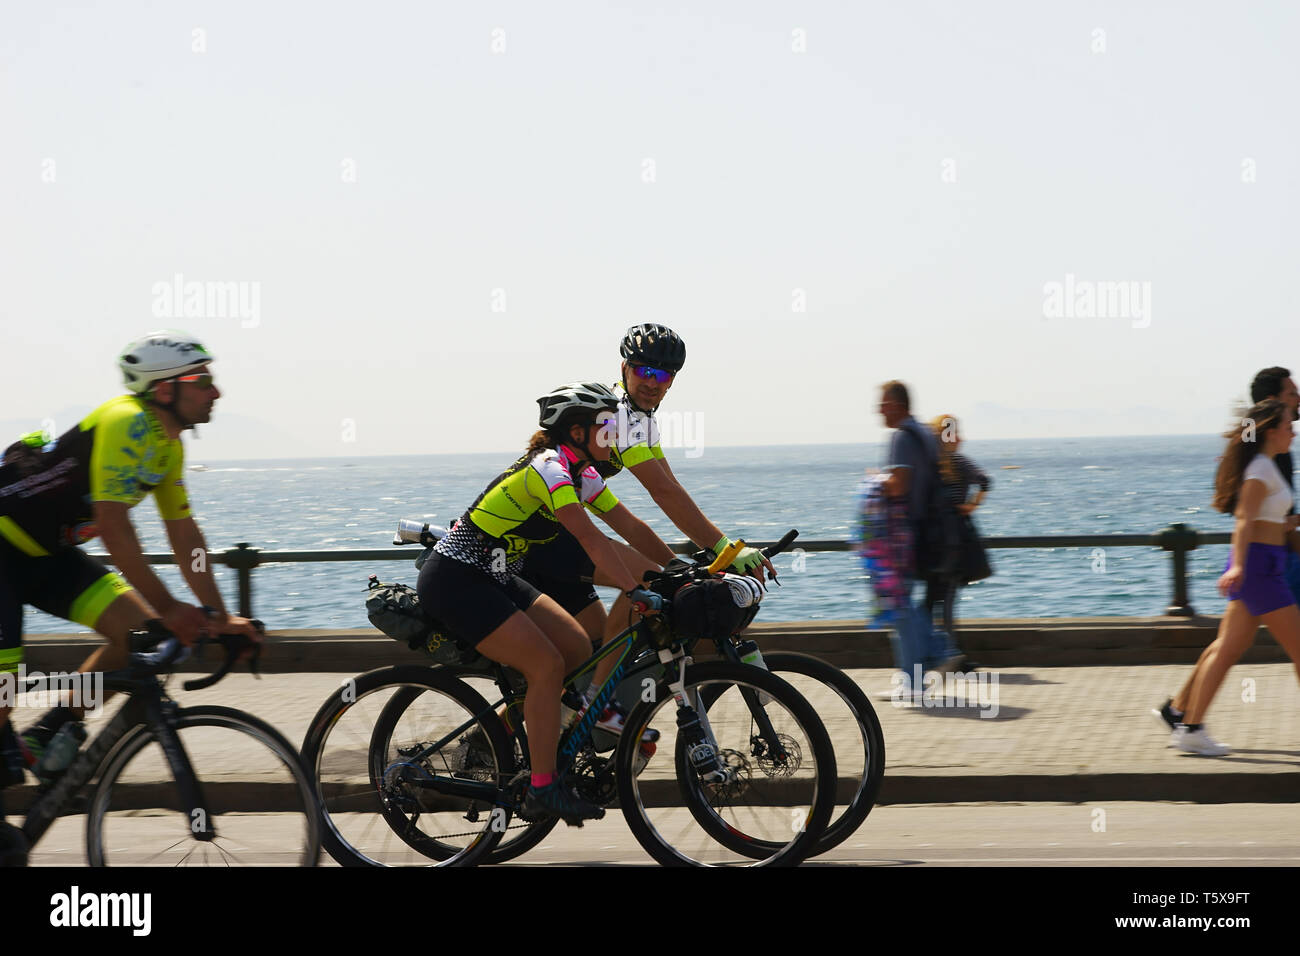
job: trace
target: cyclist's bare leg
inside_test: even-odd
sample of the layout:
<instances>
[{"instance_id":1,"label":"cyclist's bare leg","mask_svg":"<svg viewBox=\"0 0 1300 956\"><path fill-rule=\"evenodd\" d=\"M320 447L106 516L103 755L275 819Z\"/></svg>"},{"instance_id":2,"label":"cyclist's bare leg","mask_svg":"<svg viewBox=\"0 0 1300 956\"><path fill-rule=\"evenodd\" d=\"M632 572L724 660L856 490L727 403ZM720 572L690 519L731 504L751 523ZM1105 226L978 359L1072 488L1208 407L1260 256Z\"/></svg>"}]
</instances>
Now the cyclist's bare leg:
<instances>
[{"instance_id":1,"label":"cyclist's bare leg","mask_svg":"<svg viewBox=\"0 0 1300 956\"><path fill-rule=\"evenodd\" d=\"M119 669L126 666L129 654L128 635L131 630L141 627L148 620L159 616L137 592L132 590L119 595L102 613L94 625L95 630L106 638L106 644L90 655L80 669L81 673Z\"/></svg>"},{"instance_id":2,"label":"cyclist's bare leg","mask_svg":"<svg viewBox=\"0 0 1300 956\"><path fill-rule=\"evenodd\" d=\"M80 673L90 673L98 671L109 671L126 667L129 655L129 631L143 626L146 621L159 616L137 591L131 590L119 595L104 611L94 625L96 631L106 638L106 644L91 654L79 669ZM84 707L71 708L79 720L84 714ZM111 697L113 693L104 694L105 701Z\"/></svg>"},{"instance_id":3,"label":"cyclist's bare leg","mask_svg":"<svg viewBox=\"0 0 1300 956\"><path fill-rule=\"evenodd\" d=\"M563 656L566 673L575 669L590 657L592 652L591 643L578 621L549 596L543 594L524 612Z\"/></svg>"},{"instance_id":4,"label":"cyclist's bare leg","mask_svg":"<svg viewBox=\"0 0 1300 956\"><path fill-rule=\"evenodd\" d=\"M90 673L120 669L126 665L129 652L128 631L141 626L147 619L158 617L136 591L132 590L120 594L101 614L93 627L107 642L94 651L79 668L78 673ZM58 704L64 706L79 720L84 718L87 701L76 700L66 695ZM0 728L8 721L9 709L0 706ZM109 691L93 704L101 705L114 695Z\"/></svg>"},{"instance_id":5,"label":"cyclist's bare leg","mask_svg":"<svg viewBox=\"0 0 1300 956\"><path fill-rule=\"evenodd\" d=\"M1234 637L1231 646L1240 648L1229 667L1236 662L1253 643L1258 630L1259 619L1250 615L1242 601L1231 601L1228 605L1220 624L1219 634L1224 633L1225 627ZM1176 710L1185 712L1190 702L1192 690L1197 680L1198 675L1202 674L1216 642L1211 642L1203 652L1189 677L1172 701L1172 707ZM1249 635L1249 640L1242 644L1240 638L1244 635Z\"/></svg>"},{"instance_id":6,"label":"cyclist's bare leg","mask_svg":"<svg viewBox=\"0 0 1300 956\"><path fill-rule=\"evenodd\" d=\"M603 641L604 637L607 615L602 601L596 600L581 611L573 615L586 634L591 644L592 650L596 649Z\"/></svg>"},{"instance_id":7,"label":"cyclist's bare leg","mask_svg":"<svg viewBox=\"0 0 1300 956\"><path fill-rule=\"evenodd\" d=\"M605 620L603 640L607 641L617 636L630 625L632 616L631 603L624 594L619 593ZM644 580L643 576L646 571L658 571L662 568L651 559L625 544L611 539L611 543L615 548L627 569L639 582ZM593 678L593 686L598 687L606 680L616 665L617 656L612 654L599 664ZM594 583L601 586L616 587L617 583L608 578L598 567L593 576Z\"/></svg>"},{"instance_id":8,"label":"cyclist's bare leg","mask_svg":"<svg viewBox=\"0 0 1300 956\"><path fill-rule=\"evenodd\" d=\"M1183 724L1201 724L1205 714L1229 669L1237 662L1253 642L1260 619L1250 615L1240 600L1230 601L1220 624L1216 639L1205 652L1197 666L1193 686L1189 694ZM1266 619L1281 612L1272 612Z\"/></svg>"},{"instance_id":9,"label":"cyclist's bare leg","mask_svg":"<svg viewBox=\"0 0 1300 956\"><path fill-rule=\"evenodd\" d=\"M524 701L524 719L527 724L530 763L533 773L543 775L555 773L560 724L559 698L566 669L564 654L524 612L516 611L500 626L477 644L477 651L490 659L522 672L529 686Z\"/></svg>"}]
</instances>

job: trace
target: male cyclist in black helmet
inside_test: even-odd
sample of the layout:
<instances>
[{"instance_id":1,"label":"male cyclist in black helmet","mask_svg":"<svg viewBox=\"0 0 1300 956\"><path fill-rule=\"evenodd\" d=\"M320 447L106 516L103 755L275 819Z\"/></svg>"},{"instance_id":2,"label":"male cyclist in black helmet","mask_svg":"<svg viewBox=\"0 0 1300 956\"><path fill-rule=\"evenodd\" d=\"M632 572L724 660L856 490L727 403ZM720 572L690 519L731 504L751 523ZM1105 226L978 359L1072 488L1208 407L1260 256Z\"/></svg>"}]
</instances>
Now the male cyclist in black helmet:
<instances>
[{"instance_id":1,"label":"male cyclist in black helmet","mask_svg":"<svg viewBox=\"0 0 1300 956\"><path fill-rule=\"evenodd\" d=\"M181 332L157 332L131 343L118 358L128 392L103 404L58 438L36 432L23 436L0 455L0 680L12 681L22 661L22 614L26 604L99 631L108 641L85 661L81 672L119 669L127 663L129 631L156 617L184 643L191 644L202 632L241 633L260 640L251 621L225 613L223 601L206 561L195 562L194 555L206 552L205 540L191 513L183 479L182 432L208 420L219 393L208 367L214 358L199 342ZM218 611L214 618L172 596L146 562L128 511L152 493L183 575L200 603ZM31 764L63 723L83 716L81 708L56 707L25 732L20 744L9 725L10 709L0 698L0 749L11 757L16 750ZM121 577L78 546L100 536ZM0 787L22 779L12 760L0 764Z\"/></svg>"},{"instance_id":2,"label":"male cyclist in black helmet","mask_svg":"<svg viewBox=\"0 0 1300 956\"><path fill-rule=\"evenodd\" d=\"M620 401L618 431L609 461L596 465L603 477L611 477L626 468L640 481L657 505L687 538L699 547L720 554L733 542L702 512L671 470L660 444L659 428L654 415L687 358L684 342L672 329L648 322L628 329L621 343L621 385L614 387ZM578 621L595 644L619 634L629 620L630 604L623 594L617 598L608 616L592 585L615 586L566 532L562 531L554 540L530 550L520 575L555 600ZM663 555L647 555L616 541L612 541L624 564L639 582L646 571L661 568ZM761 577L763 567L774 574L771 563L758 549L745 547L734 561L731 569ZM615 734L621 730L623 714L613 704L597 725ZM615 665L612 657L593 676L593 686L599 686Z\"/></svg>"}]
</instances>

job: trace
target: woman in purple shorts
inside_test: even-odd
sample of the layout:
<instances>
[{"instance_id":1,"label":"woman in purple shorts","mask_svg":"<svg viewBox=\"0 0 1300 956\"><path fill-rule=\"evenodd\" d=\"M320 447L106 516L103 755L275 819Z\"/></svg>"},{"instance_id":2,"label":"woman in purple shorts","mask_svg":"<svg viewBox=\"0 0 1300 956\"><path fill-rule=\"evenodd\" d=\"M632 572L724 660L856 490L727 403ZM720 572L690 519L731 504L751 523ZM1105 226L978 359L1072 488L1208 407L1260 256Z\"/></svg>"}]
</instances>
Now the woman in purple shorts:
<instances>
[{"instance_id":1,"label":"woman in purple shorts","mask_svg":"<svg viewBox=\"0 0 1300 956\"><path fill-rule=\"evenodd\" d=\"M1213 507L1236 517L1229 562L1218 583L1220 593L1229 598L1216 638L1198 662L1186 712L1176 722L1170 744L1184 751L1217 757L1229 753L1231 748L1211 738L1202 725L1203 718L1230 666L1242 656L1262 623L1290 656L1300 676L1300 612L1284 579L1287 562L1287 536L1300 518L1287 514L1292 504L1291 490L1272 458L1288 450L1294 437L1289 407L1273 399L1255 405L1243 421L1243 428L1233 431L1216 475Z\"/></svg>"}]
</instances>

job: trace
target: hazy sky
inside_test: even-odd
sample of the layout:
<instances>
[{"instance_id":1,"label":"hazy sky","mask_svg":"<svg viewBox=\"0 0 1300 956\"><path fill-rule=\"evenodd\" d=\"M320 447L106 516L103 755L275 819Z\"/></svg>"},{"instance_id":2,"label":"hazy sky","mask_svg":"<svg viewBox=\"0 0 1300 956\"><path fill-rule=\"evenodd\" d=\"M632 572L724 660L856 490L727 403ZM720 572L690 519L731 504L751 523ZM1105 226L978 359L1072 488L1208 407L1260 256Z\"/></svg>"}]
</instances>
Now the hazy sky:
<instances>
[{"instance_id":1,"label":"hazy sky","mask_svg":"<svg viewBox=\"0 0 1300 956\"><path fill-rule=\"evenodd\" d=\"M178 3L6 4L0 17L0 295L3 438L52 417L57 430L120 390L114 356L128 340L159 327L183 327L207 342L224 395L191 458L514 450L535 427L536 396L567 380L616 378L621 331L642 320L669 323L688 341L688 364L663 407L695 443L726 445L880 440L877 385L895 376L911 384L919 414L956 413L970 437L1216 432L1258 367L1296 364L1300 136L1294 119L1300 80L1300 7L1289 3L741 3Z\"/></svg>"}]
</instances>

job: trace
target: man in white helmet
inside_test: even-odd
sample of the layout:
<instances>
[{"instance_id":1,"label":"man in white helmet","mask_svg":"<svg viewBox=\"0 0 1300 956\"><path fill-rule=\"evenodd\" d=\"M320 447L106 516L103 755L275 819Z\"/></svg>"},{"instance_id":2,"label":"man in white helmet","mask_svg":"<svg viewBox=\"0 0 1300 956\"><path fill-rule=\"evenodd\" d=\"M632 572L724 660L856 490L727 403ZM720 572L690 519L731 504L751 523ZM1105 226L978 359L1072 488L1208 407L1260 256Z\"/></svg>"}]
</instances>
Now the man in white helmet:
<instances>
[{"instance_id":1,"label":"man in white helmet","mask_svg":"<svg viewBox=\"0 0 1300 956\"><path fill-rule=\"evenodd\" d=\"M131 343L118 359L129 392L102 404L66 433L54 438L37 431L24 436L0 455L0 680L12 680L22 660L22 613L27 604L96 630L108 640L82 665L81 672L114 670L127 664L129 631L156 617L185 644L193 643L203 632L242 633L260 640L250 620L228 614L207 562L195 562L192 555L207 548L202 533L191 514L183 479L182 431L208 421L219 394L208 366L214 358L191 336L164 330ZM173 596L148 565L129 515L130 509L152 492L178 563L199 604L216 610L215 618ZM36 759L63 722L83 716L77 709L57 707L23 734L23 744ZM78 547L100 536L121 577ZM0 699L0 751L19 746L9 725L9 707ZM0 786L13 781L13 760L0 765Z\"/></svg>"}]
</instances>

